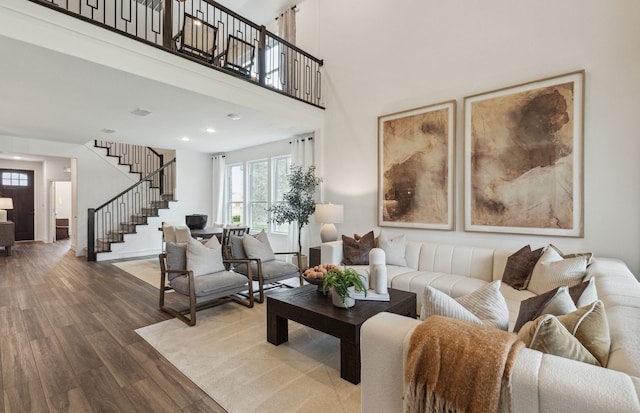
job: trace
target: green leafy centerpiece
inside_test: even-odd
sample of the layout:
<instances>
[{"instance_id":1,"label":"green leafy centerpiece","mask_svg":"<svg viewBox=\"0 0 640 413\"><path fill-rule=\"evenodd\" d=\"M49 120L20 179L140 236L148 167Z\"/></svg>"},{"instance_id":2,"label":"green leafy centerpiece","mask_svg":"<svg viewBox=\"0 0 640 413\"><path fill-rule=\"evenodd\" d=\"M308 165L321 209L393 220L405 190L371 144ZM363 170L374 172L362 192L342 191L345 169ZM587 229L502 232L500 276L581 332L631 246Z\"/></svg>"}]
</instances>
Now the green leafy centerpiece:
<instances>
[{"instance_id":1,"label":"green leafy centerpiece","mask_svg":"<svg viewBox=\"0 0 640 413\"><path fill-rule=\"evenodd\" d=\"M355 304L354 294L356 290L366 293L367 289L364 284L364 277L358 274L354 269L345 267L342 269L336 267L327 271L323 278L323 289L326 293L331 288L332 294L333 304L337 306L344 306L347 310Z\"/></svg>"}]
</instances>

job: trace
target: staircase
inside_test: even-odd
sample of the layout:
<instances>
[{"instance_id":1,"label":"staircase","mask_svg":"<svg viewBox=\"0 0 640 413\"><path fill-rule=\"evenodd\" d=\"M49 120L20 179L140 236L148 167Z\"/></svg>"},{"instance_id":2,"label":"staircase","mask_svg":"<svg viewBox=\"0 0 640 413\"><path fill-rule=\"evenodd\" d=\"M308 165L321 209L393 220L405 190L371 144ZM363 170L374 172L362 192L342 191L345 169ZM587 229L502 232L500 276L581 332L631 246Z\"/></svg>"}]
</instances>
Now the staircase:
<instances>
[{"instance_id":1,"label":"staircase","mask_svg":"<svg viewBox=\"0 0 640 413\"><path fill-rule=\"evenodd\" d=\"M126 242L127 235L138 233L138 225L149 225L149 219L153 217L159 217L159 210L170 208L170 203L176 201L174 197L175 181L175 159L148 173L145 170L154 167L153 156L149 155L149 151L155 152L156 155L161 156L150 148L138 147L122 148L123 144L118 144L119 150L113 146L107 147L102 142L100 146L96 140L96 146L106 148L109 156L117 156L119 165L129 165L131 172L140 174L140 180L101 206L88 209L88 226L87 257L88 261L96 261L98 254L112 252L112 245Z\"/></svg>"}]
</instances>

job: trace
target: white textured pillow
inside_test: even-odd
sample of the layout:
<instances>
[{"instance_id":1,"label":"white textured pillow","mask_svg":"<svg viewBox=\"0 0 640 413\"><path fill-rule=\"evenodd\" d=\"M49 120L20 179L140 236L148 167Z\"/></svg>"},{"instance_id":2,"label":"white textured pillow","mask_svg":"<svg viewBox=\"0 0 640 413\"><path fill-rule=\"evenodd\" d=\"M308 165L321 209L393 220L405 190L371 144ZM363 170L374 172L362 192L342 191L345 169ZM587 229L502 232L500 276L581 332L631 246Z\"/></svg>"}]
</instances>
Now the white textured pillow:
<instances>
[{"instance_id":1,"label":"white textured pillow","mask_svg":"<svg viewBox=\"0 0 640 413\"><path fill-rule=\"evenodd\" d=\"M500 279L492 282L467 295L458 297L454 299L444 293L429 286L425 288L423 295L422 307L420 316L423 321L430 316L435 315L439 315L453 318L478 324L491 326L507 331L509 322L509 310L505 299L499 290L501 283Z\"/></svg>"},{"instance_id":2,"label":"white textured pillow","mask_svg":"<svg viewBox=\"0 0 640 413\"><path fill-rule=\"evenodd\" d=\"M275 260L275 255L270 245L267 235L264 230L254 236L248 235L243 235L243 247L248 258L254 258L261 259L262 262L266 262Z\"/></svg>"},{"instance_id":3,"label":"white textured pillow","mask_svg":"<svg viewBox=\"0 0 640 413\"><path fill-rule=\"evenodd\" d=\"M218 247L216 247L214 243L213 248L204 245L193 238L188 241L187 248L187 257L186 267L193 272L194 276L198 276L208 274L224 271L225 267L223 261L221 249L218 242Z\"/></svg>"},{"instance_id":4,"label":"white textured pillow","mask_svg":"<svg viewBox=\"0 0 640 413\"><path fill-rule=\"evenodd\" d=\"M533 269L530 281L527 287L528 290L537 294L541 294L545 292L564 285L571 286L581 283L586 273L588 257L581 256L565 259L553 248L547 248Z\"/></svg>"},{"instance_id":5,"label":"white textured pillow","mask_svg":"<svg viewBox=\"0 0 640 413\"><path fill-rule=\"evenodd\" d=\"M394 265L406 267L407 265L405 256L406 248L406 236L403 234L389 239L382 229L378 239L377 247L384 250L386 258L386 265Z\"/></svg>"}]
</instances>

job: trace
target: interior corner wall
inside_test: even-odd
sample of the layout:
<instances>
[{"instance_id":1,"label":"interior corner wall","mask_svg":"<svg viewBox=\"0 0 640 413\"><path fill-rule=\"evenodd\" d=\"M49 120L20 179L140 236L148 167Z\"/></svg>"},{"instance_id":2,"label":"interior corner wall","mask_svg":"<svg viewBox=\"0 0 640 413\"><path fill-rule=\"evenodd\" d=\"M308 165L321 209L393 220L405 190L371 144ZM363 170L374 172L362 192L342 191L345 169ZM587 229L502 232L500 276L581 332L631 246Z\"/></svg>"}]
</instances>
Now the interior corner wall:
<instances>
[{"instance_id":1,"label":"interior corner wall","mask_svg":"<svg viewBox=\"0 0 640 413\"><path fill-rule=\"evenodd\" d=\"M552 242L565 251L589 250L600 256L616 257L625 261L636 275L640 275L640 184L640 163L637 159L640 149L636 122L640 82L640 2L614 0L605 2L576 0L554 1L528 1L490 0L471 2L445 2L436 0L383 2L346 2L339 0L305 0L303 7L318 7L318 22L307 27L298 24L297 31L318 31L318 55L324 59L323 79L326 101L324 188L326 198L345 205L345 223L337 225L339 232L349 234L365 232L377 226L377 116L454 99L458 101L455 167L455 230L445 231L387 228L390 234L405 233L409 239L503 248L518 248L526 243L542 245ZM582 69L586 72L584 123L584 238L571 238L465 232L463 222L463 97Z\"/></svg>"}]
</instances>

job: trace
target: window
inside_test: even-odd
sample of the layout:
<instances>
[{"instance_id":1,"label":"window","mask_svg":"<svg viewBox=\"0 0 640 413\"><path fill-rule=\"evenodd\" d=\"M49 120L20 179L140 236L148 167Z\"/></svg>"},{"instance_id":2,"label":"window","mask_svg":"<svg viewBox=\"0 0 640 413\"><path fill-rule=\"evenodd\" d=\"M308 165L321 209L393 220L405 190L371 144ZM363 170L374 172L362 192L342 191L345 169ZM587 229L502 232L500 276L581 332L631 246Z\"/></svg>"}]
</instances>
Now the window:
<instances>
[{"instance_id":1,"label":"window","mask_svg":"<svg viewBox=\"0 0 640 413\"><path fill-rule=\"evenodd\" d=\"M267 231L284 234L288 233L289 224L278 225L269 221L268 209L273 203L283 199L283 194L289 190L287 177L292 162L290 154L266 159L254 160L239 164L227 165L226 190L226 215L225 220L234 224L248 225L252 231Z\"/></svg>"},{"instance_id":2,"label":"window","mask_svg":"<svg viewBox=\"0 0 640 413\"><path fill-rule=\"evenodd\" d=\"M11 172L2 172L2 186L20 186L24 187L29 186L29 182L28 175L23 173Z\"/></svg>"},{"instance_id":3,"label":"window","mask_svg":"<svg viewBox=\"0 0 640 413\"><path fill-rule=\"evenodd\" d=\"M255 231L268 230L268 215L267 210L269 203L269 180L268 163L267 160L248 162L249 168L249 226Z\"/></svg>"},{"instance_id":4,"label":"window","mask_svg":"<svg viewBox=\"0 0 640 413\"><path fill-rule=\"evenodd\" d=\"M244 217L244 165L240 164L228 166L227 171L227 197L226 195L227 203L226 214L228 221L235 225L241 225L245 222Z\"/></svg>"},{"instance_id":5,"label":"window","mask_svg":"<svg viewBox=\"0 0 640 413\"><path fill-rule=\"evenodd\" d=\"M291 162L291 156L273 158L273 197L274 203L283 200L283 195L289 191L289 186L287 176L290 170ZM272 223L273 226L272 231L276 233L288 233L289 224L280 224Z\"/></svg>"}]
</instances>

